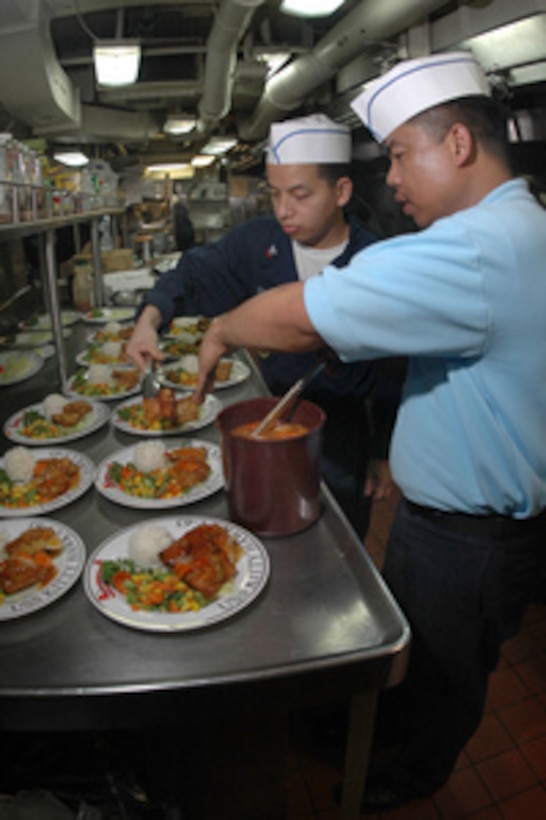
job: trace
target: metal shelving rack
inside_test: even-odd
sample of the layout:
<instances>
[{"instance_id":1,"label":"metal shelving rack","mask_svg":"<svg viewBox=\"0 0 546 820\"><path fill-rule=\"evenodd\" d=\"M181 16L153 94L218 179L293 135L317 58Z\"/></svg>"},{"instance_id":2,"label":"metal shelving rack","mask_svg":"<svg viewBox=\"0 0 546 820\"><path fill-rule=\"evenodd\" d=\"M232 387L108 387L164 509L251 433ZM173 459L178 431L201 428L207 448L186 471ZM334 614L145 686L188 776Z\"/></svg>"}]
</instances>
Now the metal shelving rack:
<instances>
[{"instance_id":1,"label":"metal shelving rack","mask_svg":"<svg viewBox=\"0 0 546 820\"><path fill-rule=\"evenodd\" d=\"M40 256L44 261L44 272L46 299L52 320L52 329L57 356L57 361L60 380L64 388L68 377L61 318L61 313L57 277L57 265L55 255L55 231L60 228L86 222L91 224L91 241L94 282L95 305L100 306L104 304L104 299L100 253L99 228L99 219L106 214L117 218L124 214L124 208L103 208L97 210L12 223L0 224L0 242L38 235L42 244Z\"/></svg>"}]
</instances>

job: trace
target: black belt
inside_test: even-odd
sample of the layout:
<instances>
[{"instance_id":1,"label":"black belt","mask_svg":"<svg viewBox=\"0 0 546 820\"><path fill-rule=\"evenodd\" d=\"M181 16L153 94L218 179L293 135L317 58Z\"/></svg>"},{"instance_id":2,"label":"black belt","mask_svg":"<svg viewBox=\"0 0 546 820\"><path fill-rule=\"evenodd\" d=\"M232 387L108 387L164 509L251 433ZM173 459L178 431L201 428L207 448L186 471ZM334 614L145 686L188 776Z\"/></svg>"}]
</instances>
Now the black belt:
<instances>
[{"instance_id":1,"label":"black belt","mask_svg":"<svg viewBox=\"0 0 546 820\"><path fill-rule=\"evenodd\" d=\"M406 499L407 508L413 514L432 521L450 531L462 534L490 537L503 537L520 536L541 530L546 531L546 509L536 516L520 519L499 514L483 515L475 515L445 511L416 504Z\"/></svg>"}]
</instances>

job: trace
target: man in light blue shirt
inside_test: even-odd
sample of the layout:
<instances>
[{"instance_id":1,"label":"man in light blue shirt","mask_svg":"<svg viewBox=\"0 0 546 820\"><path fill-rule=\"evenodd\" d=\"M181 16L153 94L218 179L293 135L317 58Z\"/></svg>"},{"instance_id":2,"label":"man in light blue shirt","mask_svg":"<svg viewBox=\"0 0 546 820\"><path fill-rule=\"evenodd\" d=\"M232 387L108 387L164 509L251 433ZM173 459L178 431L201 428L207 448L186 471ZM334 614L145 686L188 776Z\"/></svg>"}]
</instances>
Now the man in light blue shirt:
<instances>
[{"instance_id":1,"label":"man in light blue shirt","mask_svg":"<svg viewBox=\"0 0 546 820\"><path fill-rule=\"evenodd\" d=\"M409 369L391 448L391 468L403 496L389 540L383 574L412 626L413 644L406 681L381 698L374 743L374 764L361 808L374 812L435 791L448 779L460 752L481 721L490 671L497 662L501 642L515 632L545 568L546 514L546 213L510 168L504 113L491 98L485 76L469 52L455 52L402 62L372 84L352 104L378 141L385 143L391 161L387 179L406 215L411 215L422 231L375 244L356 255L346 269L327 269L303 285L288 285L216 320L202 346L199 395L213 364L231 346L257 346L283 350L312 350L326 343L345 360L409 355Z\"/></svg>"}]
</instances>

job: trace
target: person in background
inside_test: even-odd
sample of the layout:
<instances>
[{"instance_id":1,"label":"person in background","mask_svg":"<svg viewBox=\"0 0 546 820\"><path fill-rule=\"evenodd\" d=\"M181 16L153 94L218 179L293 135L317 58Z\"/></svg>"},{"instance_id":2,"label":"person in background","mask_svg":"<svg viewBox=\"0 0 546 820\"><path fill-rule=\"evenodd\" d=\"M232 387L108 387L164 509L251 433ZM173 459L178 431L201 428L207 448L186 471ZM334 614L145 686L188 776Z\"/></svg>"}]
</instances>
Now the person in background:
<instances>
[{"instance_id":1,"label":"person in background","mask_svg":"<svg viewBox=\"0 0 546 820\"><path fill-rule=\"evenodd\" d=\"M274 215L253 219L235 227L218 242L186 251L175 269L164 274L145 298L127 352L143 370L149 357L160 359L157 333L166 330L175 315L203 315L212 317L225 312L258 293L291 281L303 281L317 275L325 265L345 266L352 256L373 242L376 238L344 210L351 199L353 185L349 175L351 140L349 129L320 114L276 123L271 126L266 168ZM368 526L371 495L378 499L390 493L393 487L386 459L386 451L398 400L398 386L367 362L342 363L333 355L327 367L310 385L305 397L321 406L327 413L323 445L323 472L329 486L358 534L363 538ZM316 360L315 355L271 353L259 356L260 369L272 394L282 395Z\"/></svg>"},{"instance_id":2,"label":"person in background","mask_svg":"<svg viewBox=\"0 0 546 820\"><path fill-rule=\"evenodd\" d=\"M459 754L481 721L489 676L497 661L501 642L515 633L544 573L546 508L546 276L546 214L522 180L514 177L510 166L505 113L492 98L484 72L469 52L456 52L403 61L373 83L353 102L354 109L391 157L387 180L402 208L423 230L379 242L356 255L344 270L328 266L321 276L262 294L213 321L202 342L196 399L201 401L218 358L238 346L290 351L314 351L328 344L344 361L408 354L408 371L391 444L390 464L402 497L389 538L383 572L412 629L412 647L405 681L381 695L363 811L379 811L433 792L446 783Z\"/></svg>"},{"instance_id":3,"label":"person in background","mask_svg":"<svg viewBox=\"0 0 546 820\"><path fill-rule=\"evenodd\" d=\"M172 207L172 223L176 249L183 252L194 246L195 242L195 233L193 224L190 218L188 210L185 204L181 201L176 201Z\"/></svg>"}]
</instances>

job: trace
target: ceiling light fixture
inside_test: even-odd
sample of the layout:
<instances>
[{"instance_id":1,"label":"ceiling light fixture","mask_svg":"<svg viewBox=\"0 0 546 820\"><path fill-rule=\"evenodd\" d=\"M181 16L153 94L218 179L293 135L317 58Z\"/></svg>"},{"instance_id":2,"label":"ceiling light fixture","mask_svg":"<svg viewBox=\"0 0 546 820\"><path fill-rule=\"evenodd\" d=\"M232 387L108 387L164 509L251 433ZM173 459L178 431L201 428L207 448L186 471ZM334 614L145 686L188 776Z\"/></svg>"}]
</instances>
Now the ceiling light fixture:
<instances>
[{"instance_id":1,"label":"ceiling light fixture","mask_svg":"<svg viewBox=\"0 0 546 820\"><path fill-rule=\"evenodd\" d=\"M139 72L141 56L141 47L138 41L112 39L108 40L95 40L93 51L95 70L98 84L104 86L121 86L135 83Z\"/></svg>"},{"instance_id":2,"label":"ceiling light fixture","mask_svg":"<svg viewBox=\"0 0 546 820\"><path fill-rule=\"evenodd\" d=\"M89 163L89 158L83 153L79 151L66 151L62 152L54 152L54 159L58 162L70 167L83 167Z\"/></svg>"},{"instance_id":3,"label":"ceiling light fixture","mask_svg":"<svg viewBox=\"0 0 546 820\"><path fill-rule=\"evenodd\" d=\"M318 17L327 16L331 14L341 6L345 0L282 0L280 8L280 11L284 13L302 17Z\"/></svg>"},{"instance_id":4,"label":"ceiling light fixture","mask_svg":"<svg viewBox=\"0 0 546 820\"><path fill-rule=\"evenodd\" d=\"M193 175L193 168L190 163L182 162L175 162L173 163L156 163L146 167L146 176L156 177L165 177L167 176L174 179L189 178Z\"/></svg>"},{"instance_id":5,"label":"ceiling light fixture","mask_svg":"<svg viewBox=\"0 0 546 820\"><path fill-rule=\"evenodd\" d=\"M182 135L189 133L195 128L196 122L196 118L188 115L179 114L177 115L169 115L166 120L163 127L164 132L173 136Z\"/></svg>"},{"instance_id":6,"label":"ceiling light fixture","mask_svg":"<svg viewBox=\"0 0 546 820\"><path fill-rule=\"evenodd\" d=\"M191 163L193 167L198 168L202 168L207 167L215 161L216 157L210 154L209 155L199 154L191 158Z\"/></svg>"},{"instance_id":7,"label":"ceiling light fixture","mask_svg":"<svg viewBox=\"0 0 546 820\"><path fill-rule=\"evenodd\" d=\"M237 144L237 139L233 137L212 137L201 150L203 154L210 154L216 156L220 156L226 153Z\"/></svg>"}]
</instances>

